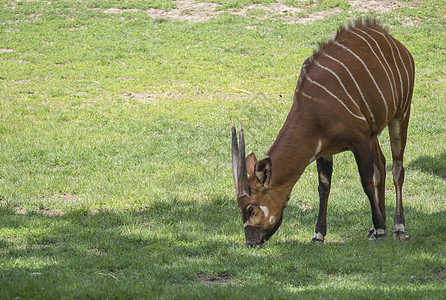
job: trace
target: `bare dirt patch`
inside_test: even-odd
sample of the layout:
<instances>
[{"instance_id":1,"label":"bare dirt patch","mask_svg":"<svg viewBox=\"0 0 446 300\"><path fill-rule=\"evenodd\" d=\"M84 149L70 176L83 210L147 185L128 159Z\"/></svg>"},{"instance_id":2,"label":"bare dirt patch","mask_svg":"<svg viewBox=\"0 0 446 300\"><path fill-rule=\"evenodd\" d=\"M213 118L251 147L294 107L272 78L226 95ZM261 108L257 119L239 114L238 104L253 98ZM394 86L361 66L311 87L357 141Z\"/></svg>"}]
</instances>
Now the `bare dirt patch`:
<instances>
[{"instance_id":1,"label":"bare dirt patch","mask_svg":"<svg viewBox=\"0 0 446 300\"><path fill-rule=\"evenodd\" d=\"M270 16L273 16L278 19L282 19L286 23L306 23L322 19L327 15L329 15L340 12L338 8L325 12L319 12L311 15L305 18L300 18L296 17L297 14L305 12L305 9L291 6L285 4L285 0L279 0L275 3L269 5L255 4L247 6L239 10L220 10L220 5L213 3L204 3L196 2L193 0L176 0L177 7L169 11L165 11L157 9L150 9L145 12L153 18L166 18L172 20L177 20L195 22L203 22L215 17L222 13L229 13L235 15L255 17L260 19L264 19ZM253 12L263 12L263 14L253 14Z\"/></svg>"},{"instance_id":2,"label":"bare dirt patch","mask_svg":"<svg viewBox=\"0 0 446 300\"><path fill-rule=\"evenodd\" d=\"M164 18L172 20L177 20L193 22L203 22L215 17L222 13L228 13L236 15L255 17L260 19L264 19L271 16L277 19L281 19L285 23L291 24L296 23L302 24L322 20L327 16L340 13L341 11L338 7L325 11L315 12L306 17L299 17L298 15L306 12L306 8L302 8L286 5L286 0L279 0L275 3L268 5L256 4L250 5L238 10L223 10L219 4L213 3L204 3L193 0L176 0L176 8L169 11L157 9L152 9L146 10L146 13L153 18ZM400 1L366 0L352 0L348 1L351 11L383 13L387 13L406 4ZM122 13L122 10L116 9L108 9L106 13Z\"/></svg>"},{"instance_id":3,"label":"bare dirt patch","mask_svg":"<svg viewBox=\"0 0 446 300\"><path fill-rule=\"evenodd\" d=\"M52 201L67 202L74 202L78 200L79 200L79 198L76 194L62 193L57 195L52 195L47 198L48 199Z\"/></svg>"},{"instance_id":4,"label":"bare dirt patch","mask_svg":"<svg viewBox=\"0 0 446 300\"><path fill-rule=\"evenodd\" d=\"M403 5L401 2L397 1L393 1L373 0L351 0L353 1L349 1L350 7L351 5L351 10L363 12L387 13Z\"/></svg>"},{"instance_id":5,"label":"bare dirt patch","mask_svg":"<svg viewBox=\"0 0 446 300\"><path fill-rule=\"evenodd\" d=\"M208 285L218 284L219 285L227 285L231 283L231 281L230 277L226 276L204 276L200 277L200 280L203 284Z\"/></svg>"},{"instance_id":6,"label":"bare dirt patch","mask_svg":"<svg viewBox=\"0 0 446 300\"><path fill-rule=\"evenodd\" d=\"M220 6L218 4L212 3L204 3L196 2L193 0L176 0L177 7L169 11L165 11L157 9L150 9L145 12L149 15L154 18L165 18L173 20L178 20L194 22L203 22L215 17L224 11L219 11L215 10Z\"/></svg>"},{"instance_id":7,"label":"bare dirt patch","mask_svg":"<svg viewBox=\"0 0 446 300\"><path fill-rule=\"evenodd\" d=\"M27 211L22 207L17 207L14 209L16 214L19 215L26 215L27 213Z\"/></svg>"},{"instance_id":8,"label":"bare dirt patch","mask_svg":"<svg viewBox=\"0 0 446 300\"><path fill-rule=\"evenodd\" d=\"M258 4L251 5L244 8L239 11L233 12L234 15L238 15L247 16L251 11L256 10L262 10L269 14L274 15L283 15L288 16L303 12L305 10L304 9L286 5L284 0L280 0L276 3L273 3L269 6Z\"/></svg>"},{"instance_id":9,"label":"bare dirt patch","mask_svg":"<svg viewBox=\"0 0 446 300\"><path fill-rule=\"evenodd\" d=\"M326 17L328 16L337 14L341 12L341 10L340 9L336 7L331 10L318 12L312 14L307 17L301 18L298 19L287 23L292 23L305 24L320 20L322 20Z\"/></svg>"},{"instance_id":10,"label":"bare dirt patch","mask_svg":"<svg viewBox=\"0 0 446 300\"><path fill-rule=\"evenodd\" d=\"M147 92L142 93L136 92L129 92L122 94L122 97L126 99L132 99L138 101L136 102L145 103L156 103L161 101L167 98L178 98L178 94L176 93L171 92L157 91L152 92Z\"/></svg>"},{"instance_id":11,"label":"bare dirt patch","mask_svg":"<svg viewBox=\"0 0 446 300\"><path fill-rule=\"evenodd\" d=\"M62 216L65 214L60 210L58 209L49 210L51 209L41 209L37 211L37 212L46 217L53 218L51 217Z\"/></svg>"}]
</instances>

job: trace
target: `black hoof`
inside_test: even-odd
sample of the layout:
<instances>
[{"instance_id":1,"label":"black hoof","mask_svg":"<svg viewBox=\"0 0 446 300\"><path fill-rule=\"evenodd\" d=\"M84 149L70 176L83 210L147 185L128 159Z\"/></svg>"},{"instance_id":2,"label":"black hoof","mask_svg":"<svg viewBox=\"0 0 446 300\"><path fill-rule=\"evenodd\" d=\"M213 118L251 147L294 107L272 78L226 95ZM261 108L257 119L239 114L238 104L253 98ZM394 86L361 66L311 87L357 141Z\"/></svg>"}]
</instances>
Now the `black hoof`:
<instances>
[{"instance_id":1,"label":"black hoof","mask_svg":"<svg viewBox=\"0 0 446 300\"><path fill-rule=\"evenodd\" d=\"M315 238L312 238L311 242L318 243L324 243L324 240L317 238L313 237Z\"/></svg>"},{"instance_id":2,"label":"black hoof","mask_svg":"<svg viewBox=\"0 0 446 300\"><path fill-rule=\"evenodd\" d=\"M404 231L398 231L400 230L393 232L393 239L395 240L406 241L410 239L411 238L407 235L406 235Z\"/></svg>"},{"instance_id":3,"label":"black hoof","mask_svg":"<svg viewBox=\"0 0 446 300\"><path fill-rule=\"evenodd\" d=\"M372 228L367 234L368 239L371 240L375 241L382 240L386 237L386 233L385 230L381 229L375 230L377 229Z\"/></svg>"}]
</instances>

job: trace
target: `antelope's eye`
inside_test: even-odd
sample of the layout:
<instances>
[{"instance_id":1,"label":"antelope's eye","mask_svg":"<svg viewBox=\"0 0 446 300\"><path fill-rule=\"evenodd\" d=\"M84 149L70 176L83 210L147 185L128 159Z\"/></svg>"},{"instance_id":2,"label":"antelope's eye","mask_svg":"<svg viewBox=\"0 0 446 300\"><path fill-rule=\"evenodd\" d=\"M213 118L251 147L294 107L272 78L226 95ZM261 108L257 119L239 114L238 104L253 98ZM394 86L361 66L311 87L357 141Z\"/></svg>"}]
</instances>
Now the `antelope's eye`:
<instances>
[{"instance_id":1,"label":"antelope's eye","mask_svg":"<svg viewBox=\"0 0 446 300\"><path fill-rule=\"evenodd\" d=\"M247 211L249 215L251 215L253 211L253 206L251 206L253 205L249 206Z\"/></svg>"}]
</instances>

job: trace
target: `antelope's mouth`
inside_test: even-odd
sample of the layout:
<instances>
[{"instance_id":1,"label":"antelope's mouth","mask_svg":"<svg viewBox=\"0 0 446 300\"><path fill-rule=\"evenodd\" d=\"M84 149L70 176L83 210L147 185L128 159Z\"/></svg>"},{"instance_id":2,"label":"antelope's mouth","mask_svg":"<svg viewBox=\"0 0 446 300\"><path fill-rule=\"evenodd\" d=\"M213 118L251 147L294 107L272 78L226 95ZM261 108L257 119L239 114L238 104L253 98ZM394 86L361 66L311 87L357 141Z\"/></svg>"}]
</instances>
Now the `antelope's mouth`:
<instances>
[{"instance_id":1,"label":"antelope's mouth","mask_svg":"<svg viewBox=\"0 0 446 300\"><path fill-rule=\"evenodd\" d=\"M261 227L247 226L245 228L245 233L246 243L247 247L252 247L264 245L269 239L277 230L281 224L282 220L282 216L281 216L275 227L271 230L267 231L260 228Z\"/></svg>"},{"instance_id":2,"label":"antelope's mouth","mask_svg":"<svg viewBox=\"0 0 446 300\"><path fill-rule=\"evenodd\" d=\"M246 228L245 226L245 231L246 243L247 247L253 247L263 245L269 238L266 231L265 231L258 227L248 226Z\"/></svg>"}]
</instances>

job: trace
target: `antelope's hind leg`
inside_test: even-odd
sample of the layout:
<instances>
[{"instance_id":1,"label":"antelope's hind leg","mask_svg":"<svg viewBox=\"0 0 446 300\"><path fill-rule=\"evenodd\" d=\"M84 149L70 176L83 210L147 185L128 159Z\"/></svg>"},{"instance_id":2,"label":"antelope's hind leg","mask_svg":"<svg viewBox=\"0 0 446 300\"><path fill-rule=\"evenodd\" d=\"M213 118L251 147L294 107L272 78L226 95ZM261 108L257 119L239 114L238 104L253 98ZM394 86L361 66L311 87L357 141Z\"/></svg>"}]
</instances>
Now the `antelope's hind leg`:
<instances>
[{"instance_id":1,"label":"antelope's hind leg","mask_svg":"<svg viewBox=\"0 0 446 300\"><path fill-rule=\"evenodd\" d=\"M319 183L318 189L320 200L319 212L316 226L315 230L315 234L311 242L323 242L326 234L326 226L327 208L328 198L330 190L333 167L333 161L332 156L328 157L322 157L317 160L317 164Z\"/></svg>"},{"instance_id":2,"label":"antelope's hind leg","mask_svg":"<svg viewBox=\"0 0 446 300\"><path fill-rule=\"evenodd\" d=\"M394 219L393 238L402 240L410 238L405 233L405 221L404 210L402 202L402 188L404 181L404 175L403 158L407 135L408 117L402 121L398 119L394 119L388 124L390 138L393 162L392 171L393 179L396 191L396 206Z\"/></svg>"}]
</instances>

